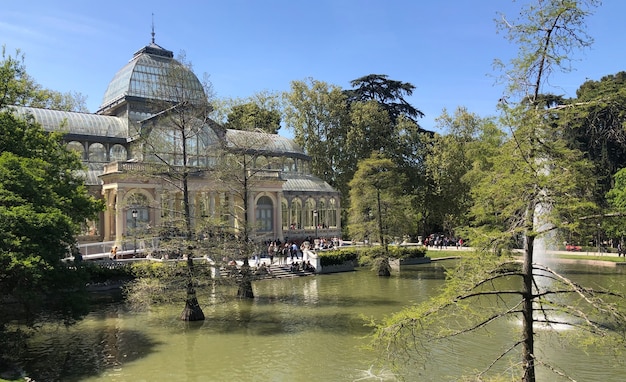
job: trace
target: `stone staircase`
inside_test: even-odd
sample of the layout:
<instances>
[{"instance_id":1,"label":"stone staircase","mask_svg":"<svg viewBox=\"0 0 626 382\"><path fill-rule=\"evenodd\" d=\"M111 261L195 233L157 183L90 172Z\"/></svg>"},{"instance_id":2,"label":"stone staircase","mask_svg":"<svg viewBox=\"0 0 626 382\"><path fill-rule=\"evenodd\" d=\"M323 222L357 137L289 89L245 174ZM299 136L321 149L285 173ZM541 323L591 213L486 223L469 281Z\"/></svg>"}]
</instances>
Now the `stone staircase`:
<instances>
[{"instance_id":1,"label":"stone staircase","mask_svg":"<svg viewBox=\"0 0 626 382\"><path fill-rule=\"evenodd\" d=\"M275 265L270 266L271 276L270 278L283 278L296 277L316 275L314 271L304 271L300 269L296 271L291 271L290 265L279 265L273 264Z\"/></svg>"},{"instance_id":2,"label":"stone staircase","mask_svg":"<svg viewBox=\"0 0 626 382\"><path fill-rule=\"evenodd\" d=\"M271 274L261 275L256 275L256 278L260 280L265 279L277 279L298 277L315 275L315 271L306 271L299 269L296 271L292 271L290 268L290 264L281 265L275 264L268 266ZM225 269L221 269L219 274L223 277L229 277L229 271ZM256 269L253 266L252 269Z\"/></svg>"}]
</instances>

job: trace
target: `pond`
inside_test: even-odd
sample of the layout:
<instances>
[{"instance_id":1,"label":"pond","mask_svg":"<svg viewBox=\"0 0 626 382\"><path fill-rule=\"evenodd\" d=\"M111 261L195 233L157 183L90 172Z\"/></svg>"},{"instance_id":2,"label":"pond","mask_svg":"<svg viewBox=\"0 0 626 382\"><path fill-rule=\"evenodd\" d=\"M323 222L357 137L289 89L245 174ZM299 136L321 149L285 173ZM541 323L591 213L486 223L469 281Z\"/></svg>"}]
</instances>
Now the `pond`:
<instances>
[{"instance_id":1,"label":"pond","mask_svg":"<svg viewBox=\"0 0 626 382\"><path fill-rule=\"evenodd\" d=\"M364 348L370 329L364 324L367 317L379 319L409 305L427 300L443 283L445 261L426 265L410 266L386 279L364 269L353 272L288 279L257 281L253 286L256 299L244 302L233 297L235 292L198 295L207 320L199 323L186 323L177 319L184 305L158 307L149 312L129 312L121 302L99 304L85 320L70 328L49 328L33 339L26 363L31 375L40 377L37 381L269 381L400 381L388 368L372 367L378 355ZM491 335L477 334L436 349L434 358L420 366L402 369L403 376L409 381L453 381L460 375L485 366L490 355L507 345L520 323L504 321L492 329ZM562 347L547 336L537 340L538 353L581 381L623 381L623 365L612 359ZM598 285L624 285L624 273L617 268L604 269L585 266L570 266L569 272L576 281ZM559 380L553 375L539 370L538 380Z\"/></svg>"}]
</instances>

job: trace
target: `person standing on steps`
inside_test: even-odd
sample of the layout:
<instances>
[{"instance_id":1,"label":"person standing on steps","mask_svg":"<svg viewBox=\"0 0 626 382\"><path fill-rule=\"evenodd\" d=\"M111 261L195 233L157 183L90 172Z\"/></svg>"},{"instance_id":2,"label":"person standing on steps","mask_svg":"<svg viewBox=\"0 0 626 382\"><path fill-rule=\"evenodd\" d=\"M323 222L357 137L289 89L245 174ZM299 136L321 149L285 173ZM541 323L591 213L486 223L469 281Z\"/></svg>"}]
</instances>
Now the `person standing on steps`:
<instances>
[{"instance_id":1,"label":"person standing on steps","mask_svg":"<svg viewBox=\"0 0 626 382\"><path fill-rule=\"evenodd\" d=\"M270 260L270 267L273 263L274 253L274 244L272 241L269 245L267 250L268 256Z\"/></svg>"}]
</instances>

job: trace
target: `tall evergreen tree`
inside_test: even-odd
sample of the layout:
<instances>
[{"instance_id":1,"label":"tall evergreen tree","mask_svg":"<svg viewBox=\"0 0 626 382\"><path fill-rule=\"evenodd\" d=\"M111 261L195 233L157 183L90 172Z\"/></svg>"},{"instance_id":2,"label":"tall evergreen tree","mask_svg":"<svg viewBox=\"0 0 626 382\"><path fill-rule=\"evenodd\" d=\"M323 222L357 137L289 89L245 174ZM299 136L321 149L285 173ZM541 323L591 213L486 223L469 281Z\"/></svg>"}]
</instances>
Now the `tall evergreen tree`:
<instances>
[{"instance_id":1,"label":"tall evergreen tree","mask_svg":"<svg viewBox=\"0 0 626 382\"><path fill-rule=\"evenodd\" d=\"M513 80L509 85L509 105L503 104L503 125L509 129L509 136L488 160L488 171L477 170L477 181L472 190L473 204L471 214L473 228L472 245L489 250L461 262L460 266L448 274L446 289L441 297L416 308L410 308L388 320L380 326L377 335L385 348L392 349L397 357L408 347L421 349L419 335L431 340L447 339L487 327L495 320L506 317L517 317L522 324L520 336L478 375L480 379L491 370L494 364L510 357L514 349L520 348L521 361L516 374L525 382L535 382L536 368L541 366L560 374L565 374L535 353L536 326L540 324L550 327L555 324L567 325L581 335L598 336L620 348L624 346L626 308L623 294L607 291L597 291L574 283L554 270L543 259L535 257L538 237L549 243L550 234L559 228L573 224L594 206L589 201L592 194L593 175L589 164L580 151L569 148L562 129L556 128L553 115L559 111L544 106L541 88L551 70L556 69L568 60L562 54L589 45L584 29L584 19L598 2L592 0L580 2L553 0L533 3L523 10L520 22L511 22L503 18L503 25L509 33L509 38L520 45L520 54L512 63L506 77ZM503 256L512 244L521 241L523 245L523 260L520 268L514 259ZM503 290L498 287L498 280L504 277L518 280L518 288ZM479 311L472 308L475 299L496 297L497 301ZM450 322L460 314L463 322ZM515 96L520 96L515 103L511 102Z\"/></svg>"}]
</instances>

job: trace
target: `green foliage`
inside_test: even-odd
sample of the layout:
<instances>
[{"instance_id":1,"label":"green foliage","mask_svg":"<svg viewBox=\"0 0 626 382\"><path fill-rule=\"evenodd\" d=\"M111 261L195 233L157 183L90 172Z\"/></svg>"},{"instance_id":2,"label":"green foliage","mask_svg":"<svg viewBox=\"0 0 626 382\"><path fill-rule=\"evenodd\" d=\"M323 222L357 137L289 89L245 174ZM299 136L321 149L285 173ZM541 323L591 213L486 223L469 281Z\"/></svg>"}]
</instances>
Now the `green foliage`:
<instances>
[{"instance_id":1,"label":"green foliage","mask_svg":"<svg viewBox=\"0 0 626 382\"><path fill-rule=\"evenodd\" d=\"M275 110L268 110L262 109L255 103L250 102L245 104L233 106L231 111L228 115L228 119L224 127L231 129L242 130L251 130L249 131L262 130L272 134L276 134L280 128L281 116L279 112Z\"/></svg>"},{"instance_id":2,"label":"green foliage","mask_svg":"<svg viewBox=\"0 0 626 382\"><path fill-rule=\"evenodd\" d=\"M22 302L31 304L38 300L30 295L48 291L62 268L60 261L67 255L70 246L74 244L74 236L84 219L93 218L104 206L89 195L83 181L76 173L83 166L75 154L66 150L57 135L45 133L41 127L33 122L18 119L9 111L0 112L0 262L1 266L0 288L8 295L16 293L26 298Z\"/></svg>"},{"instance_id":3,"label":"green foliage","mask_svg":"<svg viewBox=\"0 0 626 382\"><path fill-rule=\"evenodd\" d=\"M0 109L8 105L14 105L53 109L57 110L76 111L86 112L86 97L79 93L64 93L44 88L28 75L25 68L23 55L18 49L14 56L7 55L5 45L2 48L2 60L0 63Z\"/></svg>"},{"instance_id":4,"label":"green foliage","mask_svg":"<svg viewBox=\"0 0 626 382\"><path fill-rule=\"evenodd\" d=\"M386 351L394 363L403 364L439 361L436 354L430 352L434 344L445 341L463 340L464 335L473 332L488 334L497 319L523 321L521 309L522 290L517 288L523 275L521 265L515 258L484 252L465 252L456 266L447 270L446 281L440 294L418 305L408 307L382 320L376 327L373 346ZM624 299L623 295L579 286L544 266L536 265L535 271L538 275L538 284L549 285L550 290L563 292L555 298L555 293L538 291L533 296L534 303L542 306L541 314L537 314L534 320L542 325L555 324L568 327L572 330L554 330L550 334L558 337L564 346L598 345L618 351L624 348L625 318L624 306L617 302ZM486 380L512 374L518 381L524 373L524 365L515 359L520 355L514 349L520 346L522 342L512 341L509 351L496 352L502 355L492 364L477 365L475 380ZM503 364L507 374L501 374L495 363ZM551 369L550 361L544 359L541 364Z\"/></svg>"},{"instance_id":5,"label":"green foliage","mask_svg":"<svg viewBox=\"0 0 626 382\"><path fill-rule=\"evenodd\" d=\"M489 152L497 146L497 136L493 137L493 132L501 133L496 129L492 120L488 119L483 119L465 109L460 107L451 115L444 109L443 113L437 119L439 129L446 131L445 135L435 134L431 137L424 137L427 142L424 158L425 176L425 190L419 207L423 211L424 223L429 229L425 229L424 233L441 231L453 236L457 227L466 224L467 213L472 203L470 188L477 181L468 175L474 166L480 168L484 166L482 162Z\"/></svg>"},{"instance_id":6,"label":"green foliage","mask_svg":"<svg viewBox=\"0 0 626 382\"><path fill-rule=\"evenodd\" d=\"M584 20L599 0L573 1L548 0L527 3L522 8L518 20L509 20L503 16L499 24L511 41L519 44L519 55L513 59L504 74L508 87L500 105L502 111L501 132L488 134L495 144L477 155L470 155L471 164L463 178L471 187L471 205L468 224L473 247L486 249L475 256L464 256L458 267L449 273L442 294L422 305L408 308L380 324L376 333L378 344L396 360L402 362L427 353L433 341L447 340L471 332L487 330L493 321L510 318L519 319L522 324L519 338L513 339L511 347L496 354L476 378L481 381L489 373L495 374L494 365L503 361L507 365L520 365L513 374L525 382L535 382L535 367L542 364L554 371L552 367L538 358L534 349L535 325L556 323L569 325L584 337L576 340L577 344L587 344L593 336L620 348L624 347L624 295L618 292L598 291L577 285L533 258L537 237L550 241L550 234L563 229L573 231L580 229L582 218L596 211L594 200L596 179L593 166L585 154L572 144L564 132L563 123L567 117L562 108L554 107L559 97L543 95L541 90L553 69L568 71L571 51L589 46L591 39L587 36ZM522 243L525 250L521 266L507 256L507 249L514 245L519 248ZM474 304L479 299L487 303Z\"/></svg>"},{"instance_id":7,"label":"green foliage","mask_svg":"<svg viewBox=\"0 0 626 382\"><path fill-rule=\"evenodd\" d=\"M561 125L565 128L566 137L572 146L577 147L584 151L594 165L598 186L593 199L604 207L606 206L604 198L605 194L613 185L613 175L622 167L626 160L626 131L624 127L626 120L626 72L620 72L616 74L603 77L598 81L587 80L577 91L577 97L570 100L563 101L559 107L561 111L560 116Z\"/></svg>"},{"instance_id":8,"label":"green foliage","mask_svg":"<svg viewBox=\"0 0 626 382\"><path fill-rule=\"evenodd\" d=\"M417 124L417 118L424 116L422 112L411 105L405 99L406 96L411 96L415 88L414 84L389 79L387 75L371 74L351 81L352 89L345 92L350 103L360 102L375 101L385 110L390 120L395 121L401 116L407 117Z\"/></svg>"},{"instance_id":9,"label":"green foliage","mask_svg":"<svg viewBox=\"0 0 626 382\"><path fill-rule=\"evenodd\" d=\"M317 253L320 259L320 264L323 268L325 266L340 265L349 261L357 261L359 256L358 250L352 249L339 249L341 250L322 251Z\"/></svg>"},{"instance_id":10,"label":"green foliage","mask_svg":"<svg viewBox=\"0 0 626 382\"><path fill-rule=\"evenodd\" d=\"M407 102L404 97L411 94L414 88L412 84L391 80L384 75L369 75L353 81L354 89L344 91L338 87L314 80L292 82L290 92L284 94L285 104L286 126L294 131L295 140L312 158L312 172L320 177L342 193L342 205L347 205L350 188L349 183L353 178L359 162L369 157L372 152L384 152L395 164L404 175L403 187L406 195L416 195L421 186L421 166L422 130L415 120L421 113Z\"/></svg>"},{"instance_id":11,"label":"green foliage","mask_svg":"<svg viewBox=\"0 0 626 382\"><path fill-rule=\"evenodd\" d=\"M75 235L85 220L94 218L105 206L88 194L84 181L77 173L84 168L79 158L64 147L60 135L47 133L32 118L20 119L13 114L9 105L19 105L60 108L67 110L77 108L68 103L73 100L55 92L43 89L27 75L19 53L14 57L7 57L3 48L0 66L0 289L2 293L0 307L0 338L19 337L19 333L8 333L7 321L14 320L34 326L42 320L60 319L69 324L87 312L88 298L85 288L89 276L82 267L69 267L61 261L75 244ZM7 353L19 351L10 344L18 346L17 342L6 343L2 341L5 346L0 347L0 364Z\"/></svg>"},{"instance_id":12,"label":"green foliage","mask_svg":"<svg viewBox=\"0 0 626 382\"><path fill-rule=\"evenodd\" d=\"M427 248L422 246L421 247L409 246L391 246L387 249L389 249L389 257L395 259L403 259L420 258L425 257L427 252Z\"/></svg>"},{"instance_id":13,"label":"green foliage","mask_svg":"<svg viewBox=\"0 0 626 382\"><path fill-rule=\"evenodd\" d=\"M335 250L323 251L317 252L320 259L321 266L338 265L348 261L355 261L361 266L368 266L372 264L374 259L387 257L383 247L379 246L369 246L365 247L357 247L343 248ZM389 246L389 257L396 259L420 258L425 256L427 251L426 247L402 246Z\"/></svg>"},{"instance_id":14,"label":"green foliage","mask_svg":"<svg viewBox=\"0 0 626 382\"><path fill-rule=\"evenodd\" d=\"M80 267L84 269L88 276L88 284L96 284L119 281L126 281L131 280L136 276L136 272L133 269L134 265L124 265L126 264L119 265L116 263L111 266L107 266L100 264L85 261L80 264Z\"/></svg>"},{"instance_id":15,"label":"green foliage","mask_svg":"<svg viewBox=\"0 0 626 382\"><path fill-rule=\"evenodd\" d=\"M149 310L151 306L166 303L173 303L185 301L185 293L187 284L191 278L195 287L203 288L215 282L211 275L213 265L204 262L193 265L193 274L190 274L190 270L186 261L177 261L173 262L141 262L133 263L126 271L133 277L132 281L124 285L124 293L129 306L134 310L140 311Z\"/></svg>"},{"instance_id":16,"label":"green foliage","mask_svg":"<svg viewBox=\"0 0 626 382\"><path fill-rule=\"evenodd\" d=\"M339 87L309 78L305 81L293 81L289 92L284 93L283 98L285 102L285 125L294 132L294 140L299 145L311 156L311 171L332 186L337 188L342 194L344 198L348 195L348 183L354 171L349 169L353 161L351 154L344 149L344 144L348 130L348 107L345 96Z\"/></svg>"},{"instance_id":17,"label":"green foliage","mask_svg":"<svg viewBox=\"0 0 626 382\"><path fill-rule=\"evenodd\" d=\"M626 168L622 168L614 174L614 185L612 189L606 195L607 199L612 207L617 211L621 212L626 213Z\"/></svg>"},{"instance_id":18,"label":"green foliage","mask_svg":"<svg viewBox=\"0 0 626 382\"><path fill-rule=\"evenodd\" d=\"M519 54L510 61L508 65L497 59L494 64L495 68L503 70L502 78L507 85L507 93L511 96L519 96L523 99L528 99L534 103L542 93L541 89L546 83L551 74L556 71L567 72L572 70L571 62L575 59L571 56L573 51L590 47L593 42L592 37L588 35L585 19L592 13L592 9L601 4L600 0L565 1L556 0L532 1L524 4L516 18L508 19L502 14L497 23L498 30L511 42L518 45Z\"/></svg>"},{"instance_id":19,"label":"green foliage","mask_svg":"<svg viewBox=\"0 0 626 382\"><path fill-rule=\"evenodd\" d=\"M371 241L378 241L385 251L388 243L392 241L394 237L401 237L409 233L408 222L415 220L411 207L411 197L406 195L403 188L405 181L404 175L392 160L380 153L374 152L368 159L360 161L354 177L351 181L349 219L348 229L353 240L363 241L367 239Z\"/></svg>"}]
</instances>

